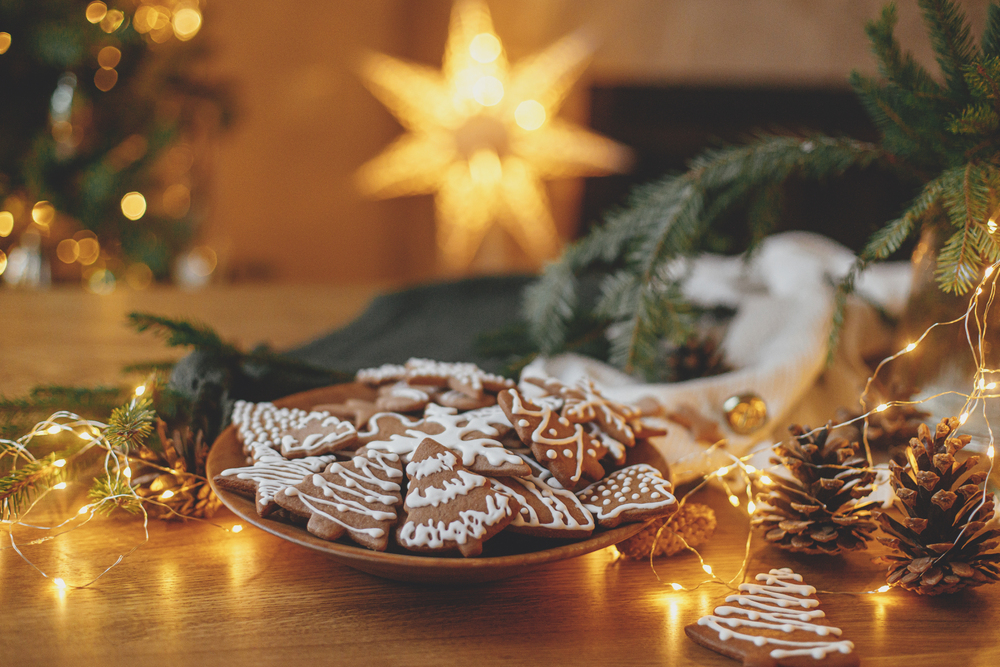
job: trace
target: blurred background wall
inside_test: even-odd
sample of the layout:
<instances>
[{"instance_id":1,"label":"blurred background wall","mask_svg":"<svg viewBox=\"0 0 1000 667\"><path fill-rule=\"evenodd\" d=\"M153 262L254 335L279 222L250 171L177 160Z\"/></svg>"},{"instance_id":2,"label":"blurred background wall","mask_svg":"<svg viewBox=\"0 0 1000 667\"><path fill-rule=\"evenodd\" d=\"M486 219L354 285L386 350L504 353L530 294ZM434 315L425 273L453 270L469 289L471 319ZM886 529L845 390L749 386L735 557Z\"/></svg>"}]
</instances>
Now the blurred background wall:
<instances>
[{"instance_id":1,"label":"blurred background wall","mask_svg":"<svg viewBox=\"0 0 1000 667\"><path fill-rule=\"evenodd\" d=\"M428 196L372 201L359 197L352 182L354 171L404 131L390 113L364 88L357 73L357 59L366 49L440 68L451 8L450 0L212 0L204 5L205 21L201 36L215 51L208 74L231 79L238 102L238 123L219 139L211 159L211 204L201 239L219 253L218 279L263 279L305 282L372 282L406 284L438 277L442 271L435 261L433 197ZM846 80L851 69L875 72L863 25L879 13L883 0L490 0L495 29L513 64L581 26L594 30L603 41L559 116L587 126L591 109L591 89L621 87L709 89L830 90L849 95ZM468 272L510 272L537 268L504 233L494 229ZM549 182L549 193L562 240L572 239L581 225L582 180ZM898 37L919 61L937 71L915 0L903 0L899 5ZM975 30L984 25L986 1L963 1Z\"/></svg>"}]
</instances>

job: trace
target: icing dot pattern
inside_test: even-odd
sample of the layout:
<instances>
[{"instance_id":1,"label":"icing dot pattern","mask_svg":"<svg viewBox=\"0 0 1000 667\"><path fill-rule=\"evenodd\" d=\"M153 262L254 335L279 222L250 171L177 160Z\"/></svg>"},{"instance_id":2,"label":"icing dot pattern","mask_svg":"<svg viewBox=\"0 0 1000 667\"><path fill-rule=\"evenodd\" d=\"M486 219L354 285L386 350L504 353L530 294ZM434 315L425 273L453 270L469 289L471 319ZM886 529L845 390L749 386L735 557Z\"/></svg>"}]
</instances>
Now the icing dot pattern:
<instances>
[{"instance_id":1,"label":"icing dot pattern","mask_svg":"<svg viewBox=\"0 0 1000 667\"><path fill-rule=\"evenodd\" d=\"M255 460L268 455L268 448L278 451L283 457L290 458L324 455L351 446L357 442L357 431L352 423L341 420L325 411L307 411L295 408L278 408L271 403L251 403L244 401L237 401L234 408L232 421L237 428L237 433L244 446L244 451Z\"/></svg>"},{"instance_id":2,"label":"icing dot pattern","mask_svg":"<svg viewBox=\"0 0 1000 667\"><path fill-rule=\"evenodd\" d=\"M616 525L625 520L633 521L670 514L677 509L677 502L672 493L672 487L657 469L647 464L636 464L620 470L578 492L577 496L588 510L594 513L599 524L609 526Z\"/></svg>"}]
</instances>

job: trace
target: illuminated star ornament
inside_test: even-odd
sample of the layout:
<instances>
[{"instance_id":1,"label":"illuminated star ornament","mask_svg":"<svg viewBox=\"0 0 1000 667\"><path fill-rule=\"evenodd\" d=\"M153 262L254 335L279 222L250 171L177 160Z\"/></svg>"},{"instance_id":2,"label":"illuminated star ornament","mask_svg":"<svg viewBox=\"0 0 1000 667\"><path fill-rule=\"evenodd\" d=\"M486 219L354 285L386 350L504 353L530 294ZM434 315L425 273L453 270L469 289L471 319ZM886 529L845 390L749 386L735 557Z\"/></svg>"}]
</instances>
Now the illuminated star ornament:
<instances>
[{"instance_id":1,"label":"illuminated star ornament","mask_svg":"<svg viewBox=\"0 0 1000 667\"><path fill-rule=\"evenodd\" d=\"M594 49L589 40L580 34L568 35L537 55L510 66L494 29L487 6L479 0L458 0L454 7L441 71L378 54L367 56L362 68L367 87L395 115L407 132L358 171L358 187L368 196L384 198L435 193L437 224L437 244L445 269L454 273L470 266L488 230L499 223L538 265L559 251L559 241L543 181L554 178L598 175L625 170L632 158L629 150L616 142L554 117Z\"/></svg>"}]
</instances>

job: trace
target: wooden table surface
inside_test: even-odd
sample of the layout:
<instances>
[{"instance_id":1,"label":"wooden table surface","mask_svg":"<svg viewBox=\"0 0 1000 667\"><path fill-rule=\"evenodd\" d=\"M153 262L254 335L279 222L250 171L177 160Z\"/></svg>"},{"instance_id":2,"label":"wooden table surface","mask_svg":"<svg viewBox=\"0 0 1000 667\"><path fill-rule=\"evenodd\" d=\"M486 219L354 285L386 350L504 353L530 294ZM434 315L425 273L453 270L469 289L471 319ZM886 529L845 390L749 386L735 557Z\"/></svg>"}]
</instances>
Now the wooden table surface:
<instances>
[{"instance_id":1,"label":"wooden table surface","mask_svg":"<svg viewBox=\"0 0 1000 667\"><path fill-rule=\"evenodd\" d=\"M494 583L453 587L415 585L380 580L251 527L236 534L219 528L237 522L231 513L222 510L211 523L150 523L150 540L89 589L60 591L12 551L5 527L0 534L0 665L295 665L307 663L361 665L522 664L737 665L687 640L682 629L717 606L728 592L720 585L705 585L692 592L673 592L670 582L692 585L705 578L696 557L687 555L650 562L623 560L610 548ZM374 293L372 288L268 286L212 289L191 294L168 290L95 296L73 290L36 293L0 291L4 325L0 346L0 392L9 396L45 382L89 384L117 381L123 363L176 356L152 337L129 333L122 321L129 310L197 317L243 345L268 340L279 347L298 343L345 322L359 312ZM869 562L878 550L843 557L813 558L785 554L753 540L750 573L788 565L821 591L822 609L855 645L863 665L1000 665L1000 586L981 588L948 597L926 599L897 590L873 595L843 594L877 588L884 580L882 568ZM126 516L99 520L55 540L21 548L43 571L72 583L90 580L143 538L141 522ZM747 514L729 506L721 492L709 490L695 497L717 509L720 526L702 554L727 579L739 572L747 530ZM72 485L36 518L40 522L81 506L80 489ZM21 545L40 534L20 527L14 536Z\"/></svg>"}]
</instances>

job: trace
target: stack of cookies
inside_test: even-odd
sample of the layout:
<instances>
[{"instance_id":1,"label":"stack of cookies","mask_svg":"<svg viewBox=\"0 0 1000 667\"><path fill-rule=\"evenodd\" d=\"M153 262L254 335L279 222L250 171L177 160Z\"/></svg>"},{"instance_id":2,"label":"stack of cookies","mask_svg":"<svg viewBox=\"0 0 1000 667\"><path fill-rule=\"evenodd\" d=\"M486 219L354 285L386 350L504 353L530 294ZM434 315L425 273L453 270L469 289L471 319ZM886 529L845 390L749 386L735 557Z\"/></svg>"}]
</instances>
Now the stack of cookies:
<instances>
[{"instance_id":1,"label":"stack of cookies","mask_svg":"<svg viewBox=\"0 0 1000 667\"><path fill-rule=\"evenodd\" d=\"M642 464L621 468L635 441L665 433L644 424L642 409L608 400L587 380L569 386L555 381L530 380L531 399L509 379L485 372L473 364L412 359L405 364L360 370L356 381L373 389L374 399L355 398L306 410L279 408L270 403L237 402L232 421L247 458L247 466L225 470L214 479L219 488L254 497L259 514L306 523L309 533L334 541L344 536L363 546L382 552L393 543L409 552L434 554L457 551L466 556L481 554L484 542L504 530L548 537L580 538L589 536L597 526L608 527L665 516L678 509L670 484L655 468Z\"/></svg>"}]
</instances>

